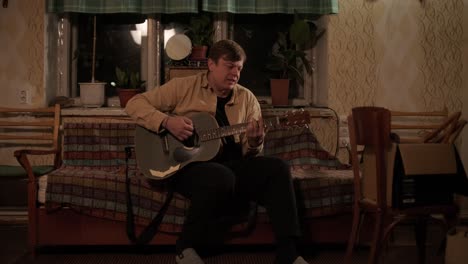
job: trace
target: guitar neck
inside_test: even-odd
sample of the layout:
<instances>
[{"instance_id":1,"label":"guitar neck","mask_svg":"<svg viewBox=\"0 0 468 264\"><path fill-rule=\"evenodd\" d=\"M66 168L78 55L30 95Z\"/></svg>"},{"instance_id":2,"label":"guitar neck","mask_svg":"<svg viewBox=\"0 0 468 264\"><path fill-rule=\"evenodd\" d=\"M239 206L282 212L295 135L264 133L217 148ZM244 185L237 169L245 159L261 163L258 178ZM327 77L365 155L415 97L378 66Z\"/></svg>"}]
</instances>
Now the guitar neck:
<instances>
[{"instance_id":1,"label":"guitar neck","mask_svg":"<svg viewBox=\"0 0 468 264\"><path fill-rule=\"evenodd\" d=\"M215 128L203 130L198 132L201 141L207 141L217 139L242 133L246 131L248 123L243 123L234 125ZM274 118L264 119L264 128L269 129L281 124L281 118L279 117Z\"/></svg>"}]
</instances>

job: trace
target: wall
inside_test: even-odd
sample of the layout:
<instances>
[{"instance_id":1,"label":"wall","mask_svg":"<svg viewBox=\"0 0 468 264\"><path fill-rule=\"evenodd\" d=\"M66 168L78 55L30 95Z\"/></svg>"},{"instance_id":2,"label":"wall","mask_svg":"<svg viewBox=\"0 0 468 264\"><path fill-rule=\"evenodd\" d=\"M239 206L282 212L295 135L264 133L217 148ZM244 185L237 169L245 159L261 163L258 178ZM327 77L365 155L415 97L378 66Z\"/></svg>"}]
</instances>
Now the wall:
<instances>
[{"instance_id":1,"label":"wall","mask_svg":"<svg viewBox=\"0 0 468 264\"><path fill-rule=\"evenodd\" d=\"M0 106L5 107L19 107L23 108L38 107L46 106L46 96L44 80L44 50L45 46L44 35L44 22L45 0L36 0L32 1L24 0L19 0L15 1L9 1L7 8L0 7L0 37L1 41L0 56ZM18 163L12 154L16 147L12 146L2 146L0 149L0 156L1 164L17 165ZM20 91L24 91L24 101L21 102L20 95Z\"/></svg>"},{"instance_id":2,"label":"wall","mask_svg":"<svg viewBox=\"0 0 468 264\"><path fill-rule=\"evenodd\" d=\"M341 0L339 15L330 16L328 51L328 101L330 107L336 109L341 116L347 116L353 106L369 105L382 106L393 110L412 111L429 111L447 108L449 112L462 111L463 118L468 119L468 67L463 67L468 61L468 0L426 0L422 3L417 0L380 0L376 1L358 0ZM457 143L465 168L468 168L468 129L466 126ZM464 217L468 217L468 199L461 199L462 213Z\"/></svg>"},{"instance_id":3,"label":"wall","mask_svg":"<svg viewBox=\"0 0 468 264\"><path fill-rule=\"evenodd\" d=\"M463 54L463 62L468 63L468 0L463 0L464 4L463 13L463 42L462 46ZM466 65L463 69L463 73L462 76L464 85L463 86L462 98L464 103L463 105L462 118L468 120L468 68ZM465 126L465 128L462 132L461 136L462 140L462 144L460 150L463 163L466 171L468 168L468 126ZM468 218L468 197L464 197L466 198L460 199L461 203L460 205L461 209L461 214L463 218Z\"/></svg>"},{"instance_id":4,"label":"wall","mask_svg":"<svg viewBox=\"0 0 468 264\"><path fill-rule=\"evenodd\" d=\"M44 81L44 22L45 0L36 0L32 1L24 0L17 0L15 1L9 1L8 8L4 8L0 7L0 38L2 41L0 52L0 83L1 90L0 103L1 106L18 107L44 106L46 97ZM26 93L24 99L26 103L20 104L20 89Z\"/></svg>"},{"instance_id":5,"label":"wall","mask_svg":"<svg viewBox=\"0 0 468 264\"><path fill-rule=\"evenodd\" d=\"M462 89L466 82L462 78L463 0L425 0L424 5L417 0L381 0L377 1L357 0L339 1L340 7L339 14L330 16L329 37L329 74L328 78L329 96L329 106L335 109L341 114L348 114L352 107L360 105L375 105L387 107L391 109L428 111L442 109L445 105L449 111L462 110Z\"/></svg>"},{"instance_id":6,"label":"wall","mask_svg":"<svg viewBox=\"0 0 468 264\"><path fill-rule=\"evenodd\" d=\"M468 63L468 0L464 0L463 25L463 57L463 62ZM468 121L468 65L464 65L462 77L463 79L463 92L462 96L464 104L463 105L462 117ZM462 143L461 154L464 165L468 171L468 126L466 126L462 133L461 137L463 141Z\"/></svg>"},{"instance_id":7,"label":"wall","mask_svg":"<svg viewBox=\"0 0 468 264\"><path fill-rule=\"evenodd\" d=\"M380 0L376 1L360 0L341 0L339 14L329 16L328 39L328 98L329 106L337 111L341 117L348 115L354 106L371 105L386 107L393 110L412 111L425 111L440 110L445 107L450 111L462 111L465 118L468 114L468 98L468 69L463 67L463 63L468 61L468 50L467 37L468 23L467 0L426 0L422 3L418 0ZM465 167L468 167L468 129L465 129L458 143L459 148L464 160Z\"/></svg>"}]
</instances>

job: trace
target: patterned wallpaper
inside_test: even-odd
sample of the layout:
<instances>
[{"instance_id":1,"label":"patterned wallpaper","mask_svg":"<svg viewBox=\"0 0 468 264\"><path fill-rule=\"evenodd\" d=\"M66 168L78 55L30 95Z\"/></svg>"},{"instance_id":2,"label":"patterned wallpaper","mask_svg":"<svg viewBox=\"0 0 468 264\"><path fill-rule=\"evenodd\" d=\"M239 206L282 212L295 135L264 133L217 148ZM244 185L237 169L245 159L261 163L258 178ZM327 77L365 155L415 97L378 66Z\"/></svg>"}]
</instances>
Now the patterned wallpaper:
<instances>
[{"instance_id":1,"label":"patterned wallpaper","mask_svg":"<svg viewBox=\"0 0 468 264\"><path fill-rule=\"evenodd\" d=\"M30 105L37 106L43 106L45 97L43 77L44 75L44 24L45 0L33 1L19 0L9 2L8 8L0 8L0 34L2 42L0 53L0 87L2 87L2 96L0 96L0 104L3 106L10 106L14 107L28 106L19 104L18 88L21 87L27 90L30 94Z\"/></svg>"},{"instance_id":2,"label":"patterned wallpaper","mask_svg":"<svg viewBox=\"0 0 468 264\"><path fill-rule=\"evenodd\" d=\"M352 106L357 105L372 105L375 100L375 92L377 84L376 75L376 60L373 40L374 38L374 23L372 13L374 4L363 0L348 0L344 1L339 1L339 15L330 15L330 22L328 26L328 38L329 74L328 78L329 84L329 106L337 111L340 115L349 113Z\"/></svg>"},{"instance_id":3,"label":"patterned wallpaper","mask_svg":"<svg viewBox=\"0 0 468 264\"><path fill-rule=\"evenodd\" d=\"M328 83L329 91L329 106L337 111L342 118L350 113L352 107L366 105L384 106L393 110L412 111L427 111L440 110L447 106L449 112L463 110L466 119L466 102L468 78L463 75L463 58L467 57L466 32L464 40L463 30L468 30L466 21L468 0L426 0L422 3L416 0L341 0L339 15L331 15L328 29L329 69ZM466 128L462 136L464 140L461 151L464 164L468 164ZM468 217L468 198L462 204L462 215ZM346 161L345 150L340 149L339 156L341 160Z\"/></svg>"},{"instance_id":4,"label":"patterned wallpaper","mask_svg":"<svg viewBox=\"0 0 468 264\"><path fill-rule=\"evenodd\" d=\"M0 105L6 107L18 107L43 106L45 97L43 77L44 75L44 24L45 0L33 1L19 0L17 1L9 1L8 8L0 8L0 38L2 41L0 51L0 84L1 90ZM0 158L3 164L17 165L17 161L13 156L14 147L8 147L4 145L0 148ZM30 97L30 104L19 104L19 87L28 90Z\"/></svg>"},{"instance_id":5,"label":"patterned wallpaper","mask_svg":"<svg viewBox=\"0 0 468 264\"><path fill-rule=\"evenodd\" d=\"M448 107L449 111L462 110L462 91L464 84L462 72L463 70L463 15L464 7L463 0L450 0L442 1L432 0L427 2L423 15L419 20L423 37L419 39L424 53L425 63L421 65L421 70L424 76L423 95L423 100L426 111L433 108L438 109L444 107L444 103Z\"/></svg>"},{"instance_id":6,"label":"patterned wallpaper","mask_svg":"<svg viewBox=\"0 0 468 264\"><path fill-rule=\"evenodd\" d=\"M360 105L375 105L387 107L394 110L421 111L438 110L446 106L449 111L462 109L462 90L464 83L462 74L463 0L428 0L424 2L404 0L380 0L376 1L360 0L339 1L340 11L338 15L331 15L328 29L329 39L329 74L328 79L330 107L335 108L340 115L347 115L352 107Z\"/></svg>"}]
</instances>

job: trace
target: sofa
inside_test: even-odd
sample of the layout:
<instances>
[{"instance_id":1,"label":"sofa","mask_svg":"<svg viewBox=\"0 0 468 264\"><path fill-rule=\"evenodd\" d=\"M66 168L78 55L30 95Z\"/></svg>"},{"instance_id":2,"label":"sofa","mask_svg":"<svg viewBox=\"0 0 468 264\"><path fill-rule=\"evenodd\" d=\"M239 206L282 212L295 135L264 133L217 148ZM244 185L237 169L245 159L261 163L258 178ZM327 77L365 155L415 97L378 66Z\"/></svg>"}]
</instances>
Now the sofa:
<instances>
[{"instance_id":1,"label":"sofa","mask_svg":"<svg viewBox=\"0 0 468 264\"><path fill-rule=\"evenodd\" d=\"M29 228L29 246L33 254L39 247L62 245L130 245L126 232L126 217L125 180L126 162L125 147L133 145L136 124L128 120L116 123L108 122L84 121L76 122L72 119L63 121L62 128L62 162L60 167L47 175L39 177L29 176L28 200ZM313 132L313 128L302 127L295 129L282 129L272 130L267 133L264 144L264 155L277 156L289 162L294 181L302 226L304 243L346 243L350 230L353 193L353 180L349 165L343 163L321 146ZM140 172L134 158L128 160L133 207L137 232L141 232L159 210L165 198L166 189L152 187ZM158 233L149 244L155 245L173 245L181 228L189 201L176 193L163 220ZM274 238L264 208L258 208L255 220L255 228L247 234L233 238L226 242L232 244L265 244L272 243ZM245 223L240 223L236 228L242 229Z\"/></svg>"}]
</instances>

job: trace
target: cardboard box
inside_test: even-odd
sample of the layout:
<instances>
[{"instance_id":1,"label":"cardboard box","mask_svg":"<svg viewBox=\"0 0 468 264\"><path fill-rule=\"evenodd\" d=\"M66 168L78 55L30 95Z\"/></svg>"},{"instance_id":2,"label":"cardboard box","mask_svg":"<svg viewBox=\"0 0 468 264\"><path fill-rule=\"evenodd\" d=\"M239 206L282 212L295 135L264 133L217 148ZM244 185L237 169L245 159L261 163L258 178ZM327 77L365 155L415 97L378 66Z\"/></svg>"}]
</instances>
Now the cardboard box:
<instances>
[{"instance_id":1,"label":"cardboard box","mask_svg":"<svg viewBox=\"0 0 468 264\"><path fill-rule=\"evenodd\" d=\"M445 254L445 264L463 264L467 262L468 256L468 227L464 226L460 226L450 231L447 235L447 242Z\"/></svg>"},{"instance_id":2,"label":"cardboard box","mask_svg":"<svg viewBox=\"0 0 468 264\"><path fill-rule=\"evenodd\" d=\"M450 144L440 144L422 143L420 144L392 144L387 151L386 164L387 175L388 175L386 184L387 192L387 204L394 207L403 208L433 204L445 204L453 202L453 187L458 173L464 173L457 170L457 159L456 150L454 146ZM375 157L371 149L364 150L362 173L363 173L362 190L365 197L372 200L376 200L377 195L376 188L376 179L371 175L375 173Z\"/></svg>"}]
</instances>

